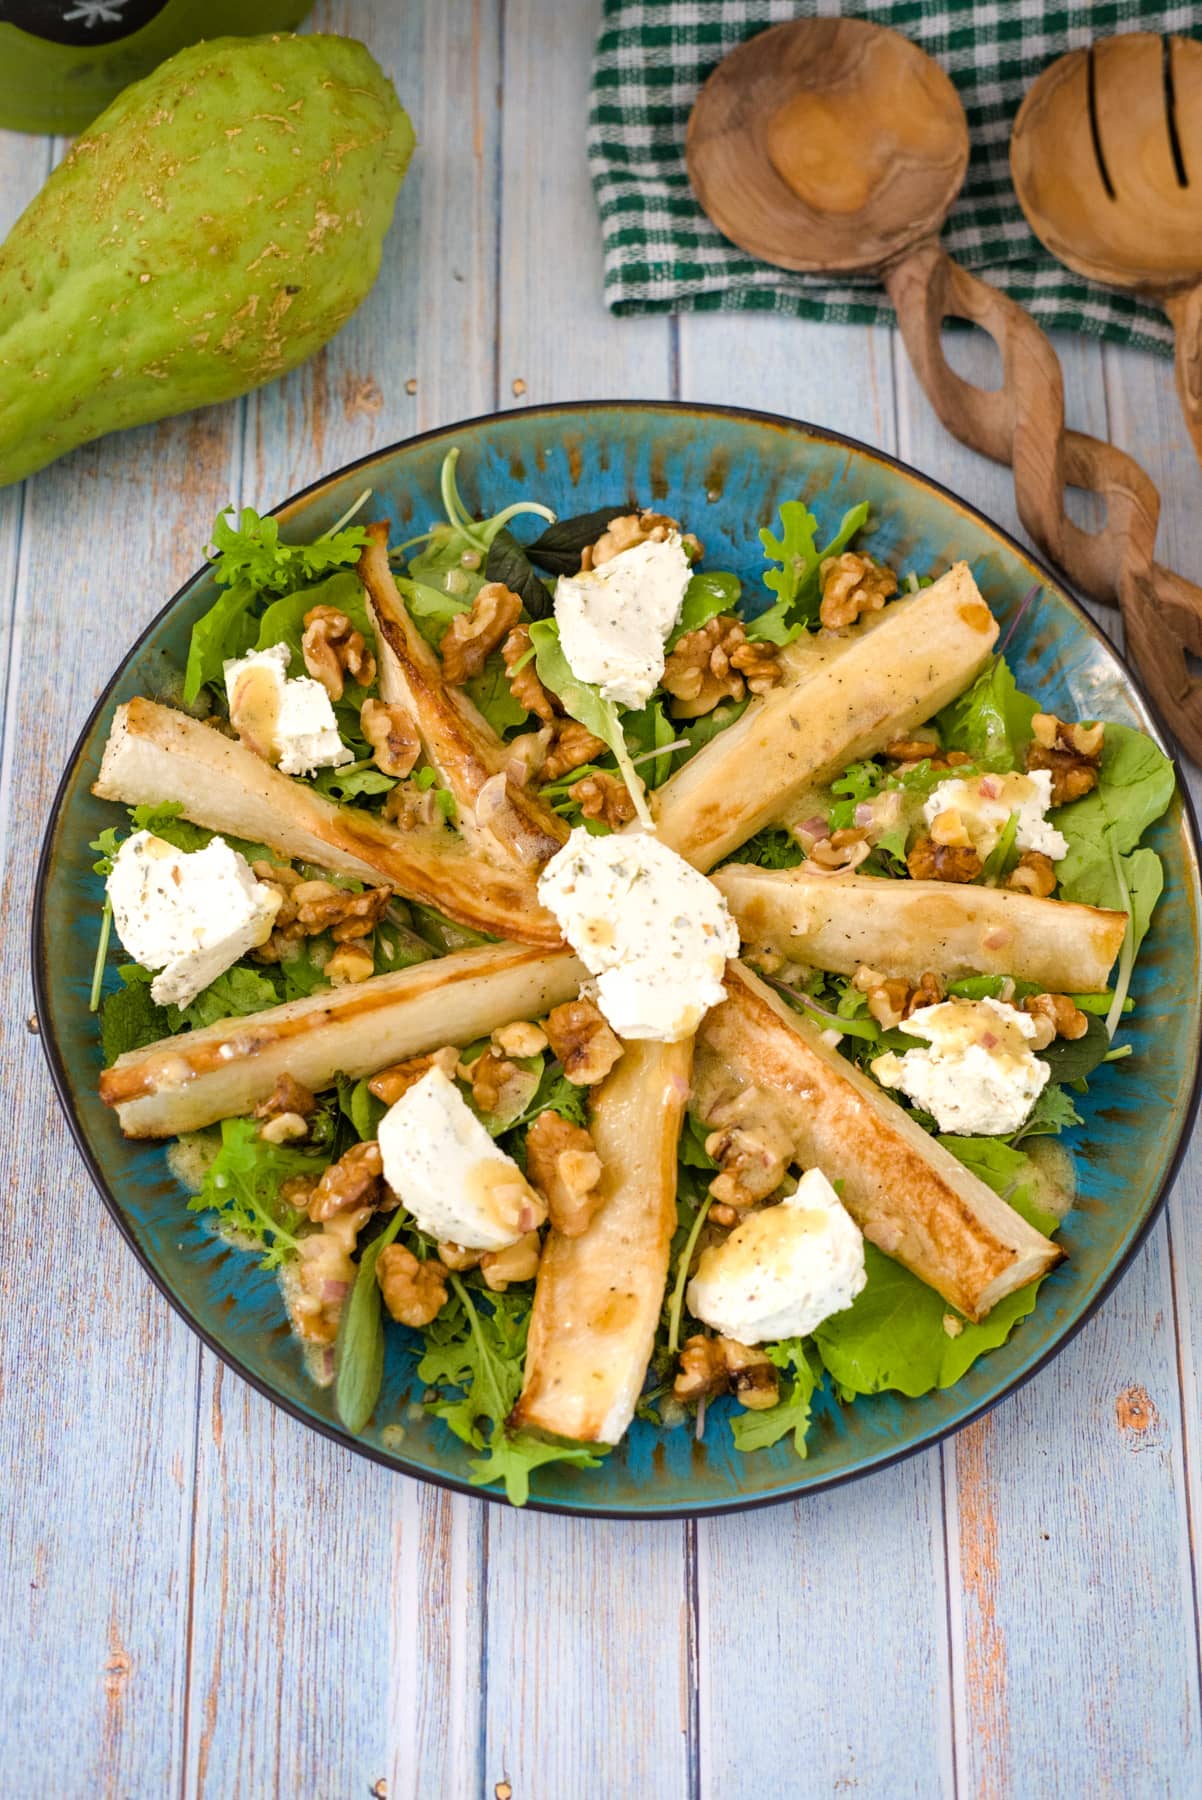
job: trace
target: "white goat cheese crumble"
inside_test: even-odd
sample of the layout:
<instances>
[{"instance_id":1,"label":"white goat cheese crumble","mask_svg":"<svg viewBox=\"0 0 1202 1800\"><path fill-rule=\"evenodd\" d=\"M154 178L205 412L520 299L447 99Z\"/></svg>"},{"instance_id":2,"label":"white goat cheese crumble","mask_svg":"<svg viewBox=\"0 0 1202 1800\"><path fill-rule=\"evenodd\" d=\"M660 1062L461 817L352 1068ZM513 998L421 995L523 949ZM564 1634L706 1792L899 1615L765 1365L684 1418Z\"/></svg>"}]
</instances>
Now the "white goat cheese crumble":
<instances>
[{"instance_id":1,"label":"white goat cheese crumble","mask_svg":"<svg viewBox=\"0 0 1202 1800\"><path fill-rule=\"evenodd\" d=\"M966 779L950 779L939 784L924 803L923 818L929 827L941 813L956 812L979 854L986 857L996 844L1012 812L1018 814L1016 846L1019 851L1039 851L1055 862L1067 854L1068 844L1062 833L1049 824L1046 816L1051 804L1052 773L1044 769L1029 773L987 774Z\"/></svg>"},{"instance_id":2,"label":"white goat cheese crumble","mask_svg":"<svg viewBox=\"0 0 1202 1800\"><path fill-rule=\"evenodd\" d=\"M576 679L598 686L606 699L627 708L643 708L664 674L665 641L677 623L692 570L678 531L671 531L663 541L647 540L619 553L594 570L560 578L556 584L554 606L563 653Z\"/></svg>"},{"instance_id":3,"label":"white goat cheese crumble","mask_svg":"<svg viewBox=\"0 0 1202 1800\"><path fill-rule=\"evenodd\" d=\"M439 1241L486 1251L501 1250L543 1223L547 1209L514 1160L499 1149L454 1082L440 1067L433 1066L395 1102L380 1122L378 1133L384 1176L422 1230Z\"/></svg>"},{"instance_id":4,"label":"white goat cheese crumble","mask_svg":"<svg viewBox=\"0 0 1202 1800\"><path fill-rule=\"evenodd\" d=\"M595 837L578 827L541 873L539 900L553 912L569 944L597 980L592 985L598 1005L619 1038L675 1042L693 1034L707 1010L722 1000L726 960L738 954L738 932L721 894L708 879L649 833L631 832Z\"/></svg>"},{"instance_id":5,"label":"white goat cheese crumble","mask_svg":"<svg viewBox=\"0 0 1202 1800\"><path fill-rule=\"evenodd\" d=\"M687 1291L687 1306L695 1316L725 1336L750 1345L810 1334L824 1319L847 1308L867 1282L862 1235L823 1173L814 1167L803 1175L795 1191L774 1205L752 1212L720 1243L704 1250Z\"/></svg>"},{"instance_id":6,"label":"white goat cheese crumble","mask_svg":"<svg viewBox=\"0 0 1202 1800\"><path fill-rule=\"evenodd\" d=\"M223 663L223 674L231 717L243 740L287 775L311 775L321 768L338 767L353 760L353 752L341 741L331 699L321 682L307 676L289 679L286 675L292 652L286 644L280 643Z\"/></svg>"},{"instance_id":7,"label":"white goat cheese crumble","mask_svg":"<svg viewBox=\"0 0 1202 1800\"><path fill-rule=\"evenodd\" d=\"M956 998L916 1010L900 1027L904 1032L925 1040L929 1048L916 1048L899 1055L890 1051L872 1061L872 1073L883 1086L898 1088L935 1119L941 1131L976 1136L1008 1135L1021 1127L1050 1077L1050 1066L1034 1054L1029 1042L1038 1032L1037 1022L1029 1015L992 997L976 1001Z\"/></svg>"},{"instance_id":8,"label":"white goat cheese crumble","mask_svg":"<svg viewBox=\"0 0 1202 1800\"><path fill-rule=\"evenodd\" d=\"M218 835L202 851L184 852L148 831L139 831L121 844L106 883L115 927L122 945L140 966L157 971L150 993L157 1004L185 1006L251 949L263 944L270 935L281 900L279 891L256 880L246 860Z\"/></svg>"}]
</instances>

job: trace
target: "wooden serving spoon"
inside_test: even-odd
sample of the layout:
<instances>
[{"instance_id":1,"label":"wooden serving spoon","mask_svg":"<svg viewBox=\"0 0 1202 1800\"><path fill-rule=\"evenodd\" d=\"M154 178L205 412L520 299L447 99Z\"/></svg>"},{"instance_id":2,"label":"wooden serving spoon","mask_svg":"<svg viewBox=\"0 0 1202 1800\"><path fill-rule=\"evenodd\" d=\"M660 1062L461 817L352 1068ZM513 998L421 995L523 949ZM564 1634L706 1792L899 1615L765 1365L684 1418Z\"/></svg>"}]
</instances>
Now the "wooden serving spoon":
<instances>
[{"instance_id":1,"label":"wooden serving spoon","mask_svg":"<svg viewBox=\"0 0 1202 1800\"><path fill-rule=\"evenodd\" d=\"M686 143L687 170L701 205L720 230L749 254L791 270L876 274L888 289L913 366L942 423L963 443L1014 468L1018 512L1030 535L1085 593L1122 606L1129 647L1148 687L1189 755L1202 762L1202 682L1190 675L1184 646L1202 655L1202 590L1153 563L1160 495L1139 466L1119 448L1065 427L1062 372L1048 338L1017 304L951 261L937 237L968 166L968 128L955 88L936 62L899 33L854 19L810 18L772 27L736 47L711 74L691 112ZM1003 359L1003 385L996 391L981 390L954 373L943 354L940 328L948 315L970 320L994 338ZM1107 501L1106 523L1093 534L1075 525L1064 508L1066 484L1095 490Z\"/></svg>"},{"instance_id":2,"label":"wooden serving spoon","mask_svg":"<svg viewBox=\"0 0 1202 1800\"><path fill-rule=\"evenodd\" d=\"M1026 95L1013 129L1010 156L1014 185L1030 227L1054 256L1087 279L1152 298L1162 304L1176 330L1176 379L1181 404L1197 453L1202 459L1202 42L1135 32L1105 39L1061 57L1044 71Z\"/></svg>"}]
</instances>

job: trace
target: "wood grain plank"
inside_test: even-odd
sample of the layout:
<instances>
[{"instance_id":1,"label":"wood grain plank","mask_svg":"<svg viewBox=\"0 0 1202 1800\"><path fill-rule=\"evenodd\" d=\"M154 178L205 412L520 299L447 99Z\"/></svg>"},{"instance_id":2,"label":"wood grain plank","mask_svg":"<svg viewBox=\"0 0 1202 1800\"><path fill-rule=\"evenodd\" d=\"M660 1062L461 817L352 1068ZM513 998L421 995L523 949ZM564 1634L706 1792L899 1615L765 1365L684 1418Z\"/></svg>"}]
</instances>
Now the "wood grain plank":
<instances>
[{"instance_id":1,"label":"wood grain plank","mask_svg":"<svg viewBox=\"0 0 1202 1800\"><path fill-rule=\"evenodd\" d=\"M3 1275L7 1327L0 1356L6 1400L0 1419L5 1467L20 1471L20 1500L6 1510L5 1555L0 1560L0 1610L19 1653L5 1658L0 1677L0 1786L11 1792L51 1792L67 1786L105 1795L174 1791L180 1774L197 1365L196 1343L142 1274L93 1192L58 1110L35 1037L28 1030L27 920L38 842L59 773L105 675L195 560L195 530L226 494L236 453L237 410L150 427L85 448L0 498L0 594L12 620L0 821L7 828L0 919L0 1054L4 1066L8 1139ZM5 223L46 172L53 146L0 135L0 194ZM89 954L99 920L80 921L80 954Z\"/></svg>"},{"instance_id":2,"label":"wood grain plank","mask_svg":"<svg viewBox=\"0 0 1202 1800\"><path fill-rule=\"evenodd\" d=\"M699 1740L701 1793L732 1797L803 1791L822 1793L858 1787L871 1794L952 1793L952 1749L940 1460L937 1451L833 1495L814 1497L795 1506L698 1523ZM896 442L891 335L888 331L722 316L682 318L679 332L683 395L783 412L893 450ZM787 1706L763 1706L768 1673L773 1692L789 1695ZM873 1630L843 1630L838 1623L870 1616Z\"/></svg>"},{"instance_id":3,"label":"wood grain plank","mask_svg":"<svg viewBox=\"0 0 1202 1800\"><path fill-rule=\"evenodd\" d=\"M507 407L583 398L664 397L671 391L670 322L665 316L614 320L603 307L601 240L584 151L595 7L546 5L546 0L509 0L505 8L504 113L500 188L502 227L497 283L500 320L498 366L499 405Z\"/></svg>"},{"instance_id":4,"label":"wood grain plank","mask_svg":"<svg viewBox=\"0 0 1202 1800\"><path fill-rule=\"evenodd\" d=\"M1087 1330L1029 1387L945 1447L958 1782L961 1793L1074 1792L1098 1783L1114 1792L1186 1792L1198 1780L1197 1671L1185 1528L1185 1487L1167 1243L1161 1226L1120 1288ZM900 452L1019 535L1009 473L963 450L941 430L905 366L898 366ZM1070 422L1105 436L1108 424L1099 348L1064 336L1057 342L1064 365ZM953 338L956 367L980 380L994 361L977 335ZM1118 618L1111 613L1101 621L1113 634Z\"/></svg>"},{"instance_id":5,"label":"wood grain plank","mask_svg":"<svg viewBox=\"0 0 1202 1800\"><path fill-rule=\"evenodd\" d=\"M406 1481L318 1439L230 1377L206 1354L203 1361L193 1608L193 1669L186 1792L204 1796L276 1791L326 1796L367 1792L383 1778L394 1796L476 1792L480 1742L479 1623L483 1520L481 1505ZM333 467L431 424L482 410L493 401L497 44L496 7L377 9L367 0L333 0L315 9L309 28L344 32L368 42L412 114L419 142L373 291L342 333L314 361L248 399L244 500L269 507Z\"/></svg>"}]
</instances>

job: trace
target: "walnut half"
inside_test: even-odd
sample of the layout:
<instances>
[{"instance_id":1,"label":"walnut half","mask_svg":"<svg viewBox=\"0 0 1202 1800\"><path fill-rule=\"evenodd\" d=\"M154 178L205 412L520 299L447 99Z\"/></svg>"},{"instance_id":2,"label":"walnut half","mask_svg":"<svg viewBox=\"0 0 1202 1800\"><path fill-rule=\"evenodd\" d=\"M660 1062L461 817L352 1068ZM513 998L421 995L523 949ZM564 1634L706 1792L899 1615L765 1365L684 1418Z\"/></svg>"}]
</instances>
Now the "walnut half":
<instances>
[{"instance_id":1,"label":"walnut half","mask_svg":"<svg viewBox=\"0 0 1202 1800\"><path fill-rule=\"evenodd\" d=\"M422 1262L404 1246L393 1243L381 1250L376 1266L376 1278L386 1307L391 1317L400 1323L419 1329L431 1323L447 1301L447 1273L442 1264L432 1259Z\"/></svg>"},{"instance_id":2,"label":"walnut half","mask_svg":"<svg viewBox=\"0 0 1202 1800\"><path fill-rule=\"evenodd\" d=\"M829 630L843 629L855 623L863 613L880 610L897 589L897 578L892 570L875 562L871 557L859 552L846 551L838 556L825 559L820 566L819 576L821 586L820 623Z\"/></svg>"},{"instance_id":3,"label":"walnut half","mask_svg":"<svg viewBox=\"0 0 1202 1800\"><path fill-rule=\"evenodd\" d=\"M490 582L479 589L468 612L455 615L443 636L439 645L444 677L450 685L459 686L482 671L489 654L500 645L518 621L522 607L521 597L500 582Z\"/></svg>"},{"instance_id":4,"label":"walnut half","mask_svg":"<svg viewBox=\"0 0 1202 1800\"><path fill-rule=\"evenodd\" d=\"M548 1110L539 1115L532 1123L526 1136L528 1178L545 1198L552 1227L565 1236L581 1235L597 1210L601 1197L602 1166L589 1131Z\"/></svg>"},{"instance_id":5,"label":"walnut half","mask_svg":"<svg viewBox=\"0 0 1202 1800\"><path fill-rule=\"evenodd\" d=\"M610 1071L622 1054L622 1045L593 1001L582 998L555 1007L545 1020L544 1027L551 1049L562 1065L566 1079L575 1085L590 1086L600 1082Z\"/></svg>"},{"instance_id":6,"label":"walnut half","mask_svg":"<svg viewBox=\"0 0 1202 1800\"><path fill-rule=\"evenodd\" d=\"M362 634L354 628L348 616L336 608L319 604L305 613L302 646L304 662L309 675L320 681L333 701L341 701L347 676L364 687L372 686L376 677L376 662Z\"/></svg>"}]
</instances>

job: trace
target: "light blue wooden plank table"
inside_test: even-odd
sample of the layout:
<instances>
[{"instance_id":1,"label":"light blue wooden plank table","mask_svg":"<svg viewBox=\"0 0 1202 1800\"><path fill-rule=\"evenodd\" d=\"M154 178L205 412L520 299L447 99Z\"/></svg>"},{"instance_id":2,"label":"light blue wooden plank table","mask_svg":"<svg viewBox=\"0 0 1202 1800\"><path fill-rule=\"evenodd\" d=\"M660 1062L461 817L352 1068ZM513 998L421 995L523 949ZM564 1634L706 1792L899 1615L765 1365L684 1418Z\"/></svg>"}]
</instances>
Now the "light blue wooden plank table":
<instances>
[{"instance_id":1,"label":"light blue wooden plank table","mask_svg":"<svg viewBox=\"0 0 1202 1800\"><path fill-rule=\"evenodd\" d=\"M268 507L328 468L422 428L503 405L626 394L743 403L826 423L904 456L1017 530L1009 476L951 443L932 417L891 332L755 318L612 321L602 308L598 236L583 160L583 128L594 6L539 0L449 0L444 5L325 0L314 22L365 37L396 80L421 142L373 296L337 340L307 368L249 400L91 446L0 499L0 679L5 683L0 791L4 1118L3 1321L0 1800L23 1796L484 1797L555 1800L597 1795L764 1800L785 1796L1195 1796L1202 1794L1196 1522L1201 1511L1202 1157L1188 1158L1165 1216L1099 1316L1033 1384L948 1444L845 1490L738 1518L654 1527L517 1515L395 1478L302 1430L203 1352L142 1276L89 1188L56 1110L30 1021L25 929L36 846L62 762L109 667L194 564L215 510L231 499ZM1164 561L1202 579L1200 478L1164 363L1064 339L1071 420L1131 448L1162 487ZM63 147L0 134L0 230L18 215ZM953 354L967 374L989 371L989 347L962 337Z\"/></svg>"}]
</instances>

